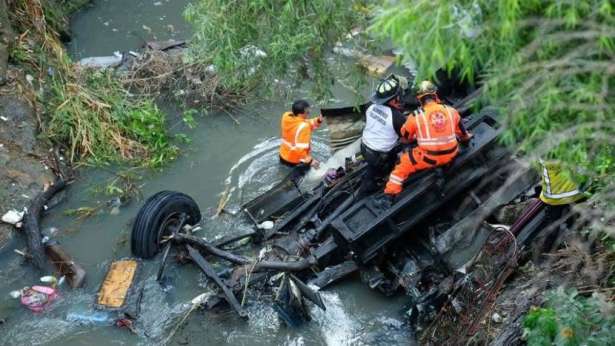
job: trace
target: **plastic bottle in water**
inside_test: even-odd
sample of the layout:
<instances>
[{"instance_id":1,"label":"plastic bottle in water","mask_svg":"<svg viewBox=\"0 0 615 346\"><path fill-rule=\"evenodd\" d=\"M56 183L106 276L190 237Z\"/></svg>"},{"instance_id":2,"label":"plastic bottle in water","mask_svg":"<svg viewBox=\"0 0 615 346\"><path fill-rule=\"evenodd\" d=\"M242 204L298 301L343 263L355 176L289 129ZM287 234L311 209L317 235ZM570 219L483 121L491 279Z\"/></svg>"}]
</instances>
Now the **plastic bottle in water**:
<instances>
[{"instance_id":1,"label":"plastic bottle in water","mask_svg":"<svg viewBox=\"0 0 615 346\"><path fill-rule=\"evenodd\" d=\"M92 326L113 325L114 321L113 317L108 312L100 311L85 311L81 312L69 312L66 317L67 321L77 323L81 325Z\"/></svg>"}]
</instances>

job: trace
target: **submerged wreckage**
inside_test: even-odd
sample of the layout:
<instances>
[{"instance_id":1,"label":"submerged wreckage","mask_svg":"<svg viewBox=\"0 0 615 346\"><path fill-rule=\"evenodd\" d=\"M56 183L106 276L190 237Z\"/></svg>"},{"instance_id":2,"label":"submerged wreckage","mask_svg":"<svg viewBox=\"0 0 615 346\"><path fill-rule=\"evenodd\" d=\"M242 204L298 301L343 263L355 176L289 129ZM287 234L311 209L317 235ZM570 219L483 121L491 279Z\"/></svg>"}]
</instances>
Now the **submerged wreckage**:
<instances>
[{"instance_id":1,"label":"submerged wreckage","mask_svg":"<svg viewBox=\"0 0 615 346\"><path fill-rule=\"evenodd\" d=\"M450 166L416 174L407 181L405 189L392 205L381 203L381 193L358 198L357 192L365 166L361 159L351 155L353 150L341 150L336 153L337 157L348 155L341 166L329 171L316 186L298 183L290 175L267 192L242 206L240 215L255 225L253 230L230 235L214 240L208 240L190 233L201 221L200 209L192 198L180 192L162 191L150 197L138 213L132 232L131 245L133 254L142 258L151 258L162 251L162 262L158 276L159 280L173 248L184 258L190 258L219 288L220 295L212 297L204 304L210 308L226 301L242 317L247 316L237 298L248 286L274 292L276 309L285 324L294 326L309 318L305 298L325 310L317 291L355 272L371 288L388 295L403 292L412 297L409 313L412 322L421 327L427 327L442 307L454 300L455 293L473 279L467 274L474 263L484 259L487 246L490 254L499 253L508 261L516 261L516 251L535 236L537 229L547 221L544 203L529 199L535 194L538 178L532 170L516 160L511 153L496 143L501 128L494 113L488 110L469 115L465 109L464 123L475 135ZM530 207L512 227L487 223L495 210L514 201L530 200ZM360 120L366 107L322 110L328 122L345 117ZM225 246L250 237L253 245L260 249L256 258L225 250ZM361 129L358 125L359 132L334 141L338 148L355 145ZM220 271L210 263L211 257L232 265L229 269ZM497 279L480 286L485 289L494 288ZM452 302L456 310L465 308L461 302Z\"/></svg>"}]
</instances>

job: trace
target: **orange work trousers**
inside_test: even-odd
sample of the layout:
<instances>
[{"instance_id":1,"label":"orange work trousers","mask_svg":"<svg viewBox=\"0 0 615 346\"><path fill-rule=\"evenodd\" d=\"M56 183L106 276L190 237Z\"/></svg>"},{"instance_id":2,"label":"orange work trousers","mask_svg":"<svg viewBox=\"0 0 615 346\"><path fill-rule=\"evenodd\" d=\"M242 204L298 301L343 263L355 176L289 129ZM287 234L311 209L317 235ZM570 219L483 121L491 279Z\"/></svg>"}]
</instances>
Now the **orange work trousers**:
<instances>
[{"instance_id":1,"label":"orange work trousers","mask_svg":"<svg viewBox=\"0 0 615 346\"><path fill-rule=\"evenodd\" d=\"M385 188L384 193L390 195L398 195L402 190L404 181L411 175L418 171L435 168L450 163L456 156L458 152L457 150L449 154L433 156L428 154L417 146L410 151L406 151L401 154L399 162L396 165L390 176Z\"/></svg>"}]
</instances>

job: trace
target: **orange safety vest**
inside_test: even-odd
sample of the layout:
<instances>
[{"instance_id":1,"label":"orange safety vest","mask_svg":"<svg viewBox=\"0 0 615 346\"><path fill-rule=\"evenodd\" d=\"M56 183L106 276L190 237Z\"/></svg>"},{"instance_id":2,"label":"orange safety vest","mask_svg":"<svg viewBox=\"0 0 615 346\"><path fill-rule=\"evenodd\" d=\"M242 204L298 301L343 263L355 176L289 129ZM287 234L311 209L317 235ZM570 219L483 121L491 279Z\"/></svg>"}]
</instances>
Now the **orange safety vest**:
<instances>
[{"instance_id":1,"label":"orange safety vest","mask_svg":"<svg viewBox=\"0 0 615 346\"><path fill-rule=\"evenodd\" d=\"M310 145L312 130L318 128L320 124L318 119L306 119L300 116L296 116L291 112L287 112L283 114L281 121L281 143L279 151L280 157L285 161L293 164L308 163L312 160L310 153Z\"/></svg>"},{"instance_id":2,"label":"orange safety vest","mask_svg":"<svg viewBox=\"0 0 615 346\"><path fill-rule=\"evenodd\" d=\"M458 143L457 136L461 137L464 135L459 127L460 117L457 111L453 108L433 102L428 104L424 108L415 112L415 116L409 117L402 130L402 134L412 139L416 139L419 148L430 156L443 156L452 159L458 153Z\"/></svg>"}]
</instances>

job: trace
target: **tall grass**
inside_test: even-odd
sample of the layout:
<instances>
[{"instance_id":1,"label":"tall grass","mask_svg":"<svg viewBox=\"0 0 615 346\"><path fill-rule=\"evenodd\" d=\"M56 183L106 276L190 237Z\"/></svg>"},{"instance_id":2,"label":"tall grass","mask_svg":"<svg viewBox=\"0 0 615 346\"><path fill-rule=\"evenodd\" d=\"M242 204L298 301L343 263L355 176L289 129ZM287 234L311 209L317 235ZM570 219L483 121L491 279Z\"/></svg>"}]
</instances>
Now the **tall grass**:
<instances>
[{"instance_id":1,"label":"tall grass","mask_svg":"<svg viewBox=\"0 0 615 346\"><path fill-rule=\"evenodd\" d=\"M51 10L38 0L19 0L11 3L11 19L14 27L18 29L20 34L11 55L13 59L27 67L41 91L37 94L38 100L43 106L44 116L40 118L40 125L43 135L62 147L65 147L67 155L72 162L103 164L115 161L129 161L141 165L158 167L176 156L177 148L171 144L165 125L165 116L155 105L152 99L130 95L110 72L105 72L81 69L74 65L66 54L57 33L47 20L47 14L58 22L60 14Z\"/></svg>"},{"instance_id":2,"label":"tall grass","mask_svg":"<svg viewBox=\"0 0 615 346\"><path fill-rule=\"evenodd\" d=\"M247 85L258 85L260 90L269 91L279 91L278 80L288 81L294 88L307 79L311 82L312 90L315 95L322 97L329 95L333 72L339 72L327 60L331 58L330 49L336 42L344 40L353 28L366 23L365 6L372 1L356 0L352 1L334 0L295 1L289 0L254 1L197 0L188 6L185 12L186 19L193 24L194 32L191 42L191 59L206 64L212 64L220 78L221 85L228 89L243 88Z\"/></svg>"}]
</instances>

